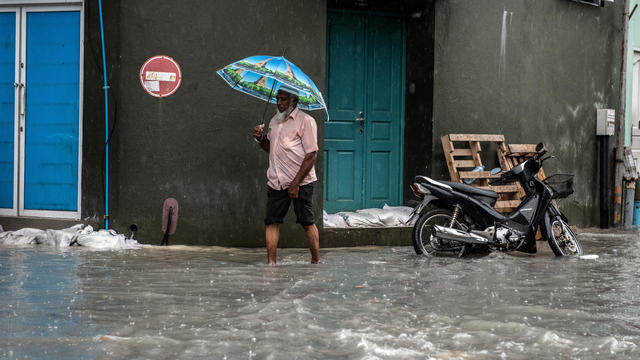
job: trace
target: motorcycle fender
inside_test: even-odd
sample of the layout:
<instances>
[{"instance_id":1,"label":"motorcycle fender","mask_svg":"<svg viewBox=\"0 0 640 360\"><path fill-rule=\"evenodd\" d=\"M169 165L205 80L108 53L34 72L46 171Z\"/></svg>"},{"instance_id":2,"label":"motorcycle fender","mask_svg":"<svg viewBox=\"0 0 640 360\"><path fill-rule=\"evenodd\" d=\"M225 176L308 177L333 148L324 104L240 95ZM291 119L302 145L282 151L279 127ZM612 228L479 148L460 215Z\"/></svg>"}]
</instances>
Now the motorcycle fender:
<instances>
[{"instance_id":1,"label":"motorcycle fender","mask_svg":"<svg viewBox=\"0 0 640 360\"><path fill-rule=\"evenodd\" d=\"M547 241L552 238L552 232L551 234L552 229L551 225L552 221L552 216L551 211L547 210L543 216L543 220L541 224L541 233L544 239Z\"/></svg>"},{"instance_id":2,"label":"motorcycle fender","mask_svg":"<svg viewBox=\"0 0 640 360\"><path fill-rule=\"evenodd\" d=\"M414 218L419 217L421 213L428 205L431 202L438 199L436 196L430 195L425 195L424 199L415 207L409 218L406 222L406 224L409 224Z\"/></svg>"}]
</instances>

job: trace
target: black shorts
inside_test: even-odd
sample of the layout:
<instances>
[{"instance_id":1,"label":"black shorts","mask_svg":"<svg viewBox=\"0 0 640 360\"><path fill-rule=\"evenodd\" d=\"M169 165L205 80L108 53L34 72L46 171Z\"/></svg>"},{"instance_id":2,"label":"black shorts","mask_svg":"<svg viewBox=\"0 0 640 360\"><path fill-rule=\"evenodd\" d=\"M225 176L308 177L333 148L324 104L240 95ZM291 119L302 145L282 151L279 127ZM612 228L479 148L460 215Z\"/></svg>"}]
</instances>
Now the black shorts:
<instances>
[{"instance_id":1,"label":"black shorts","mask_svg":"<svg viewBox=\"0 0 640 360\"><path fill-rule=\"evenodd\" d=\"M265 225L269 225L275 223L282 224L284 218L287 213L292 199L289 196L288 189L280 190L275 190L268 186L266 213L264 221ZM293 205L296 216L296 223L306 226L314 225L314 217L312 205L313 187L313 182L299 187L298 199L293 199Z\"/></svg>"}]
</instances>

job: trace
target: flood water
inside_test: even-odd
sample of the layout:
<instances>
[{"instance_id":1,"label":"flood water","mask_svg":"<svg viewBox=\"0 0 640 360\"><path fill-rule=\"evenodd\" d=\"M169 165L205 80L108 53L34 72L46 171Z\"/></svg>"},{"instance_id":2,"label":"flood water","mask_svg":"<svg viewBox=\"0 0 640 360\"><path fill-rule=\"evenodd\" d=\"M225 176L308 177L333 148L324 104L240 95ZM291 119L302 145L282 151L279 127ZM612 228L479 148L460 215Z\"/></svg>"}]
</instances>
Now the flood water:
<instances>
[{"instance_id":1,"label":"flood water","mask_svg":"<svg viewBox=\"0 0 640 360\"><path fill-rule=\"evenodd\" d=\"M637 234L614 239L583 238L584 254L598 254L598 259L558 258L548 255L525 257L496 253L480 258L420 258L408 247L376 247L322 250L322 264L310 265L307 249L280 249L278 267L267 267L265 249L199 248L178 246L119 251L90 251L79 248L60 250L44 247L0 248L0 359L46 358L58 359L394 359L640 359L640 248Z\"/></svg>"}]
</instances>

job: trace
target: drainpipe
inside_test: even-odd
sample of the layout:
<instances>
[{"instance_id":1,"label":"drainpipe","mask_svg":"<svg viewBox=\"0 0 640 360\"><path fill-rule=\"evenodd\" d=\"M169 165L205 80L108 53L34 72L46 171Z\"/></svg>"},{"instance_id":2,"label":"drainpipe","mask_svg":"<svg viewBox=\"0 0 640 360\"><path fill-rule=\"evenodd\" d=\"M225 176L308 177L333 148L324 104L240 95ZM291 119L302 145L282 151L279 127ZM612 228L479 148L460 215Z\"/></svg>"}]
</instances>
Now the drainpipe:
<instances>
[{"instance_id":1,"label":"drainpipe","mask_svg":"<svg viewBox=\"0 0 640 360\"><path fill-rule=\"evenodd\" d=\"M628 179L626 182L626 190L624 207L625 211L624 216L624 229L631 229L633 225L633 218L635 195L635 191L636 183L635 179Z\"/></svg>"},{"instance_id":2,"label":"drainpipe","mask_svg":"<svg viewBox=\"0 0 640 360\"><path fill-rule=\"evenodd\" d=\"M104 217L105 223L105 229L109 229L109 209L108 200L109 178L109 130L108 126L109 122L108 113L108 92L107 94L108 86L107 79L106 56L104 36L104 30L101 0L98 0L99 6L100 24L101 38L103 67L104 83L103 87L104 91L105 107L105 213Z\"/></svg>"},{"instance_id":3,"label":"drainpipe","mask_svg":"<svg viewBox=\"0 0 640 360\"><path fill-rule=\"evenodd\" d=\"M623 33L622 56L620 78L620 99L618 117L618 121L616 125L615 171L614 184L614 226L618 227L621 226L622 216L622 191L624 168L625 113L626 107L626 80L628 31L630 15L629 14L630 0L625 0L623 12Z\"/></svg>"}]
</instances>

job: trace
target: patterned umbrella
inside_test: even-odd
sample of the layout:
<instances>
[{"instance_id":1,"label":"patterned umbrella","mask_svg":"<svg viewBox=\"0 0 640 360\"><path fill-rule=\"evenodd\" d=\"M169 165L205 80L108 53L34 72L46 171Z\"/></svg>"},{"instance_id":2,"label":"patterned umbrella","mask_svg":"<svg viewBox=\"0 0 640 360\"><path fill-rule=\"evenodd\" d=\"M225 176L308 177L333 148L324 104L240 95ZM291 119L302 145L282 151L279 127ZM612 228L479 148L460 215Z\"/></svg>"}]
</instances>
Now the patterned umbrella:
<instances>
[{"instance_id":1,"label":"patterned umbrella","mask_svg":"<svg viewBox=\"0 0 640 360\"><path fill-rule=\"evenodd\" d=\"M275 95L282 84L300 91L298 107L307 110L327 109L321 93L311 79L294 64L282 56L278 57L257 55L249 57L233 63L217 71L217 72L232 88L271 103L276 103Z\"/></svg>"}]
</instances>

